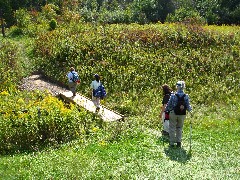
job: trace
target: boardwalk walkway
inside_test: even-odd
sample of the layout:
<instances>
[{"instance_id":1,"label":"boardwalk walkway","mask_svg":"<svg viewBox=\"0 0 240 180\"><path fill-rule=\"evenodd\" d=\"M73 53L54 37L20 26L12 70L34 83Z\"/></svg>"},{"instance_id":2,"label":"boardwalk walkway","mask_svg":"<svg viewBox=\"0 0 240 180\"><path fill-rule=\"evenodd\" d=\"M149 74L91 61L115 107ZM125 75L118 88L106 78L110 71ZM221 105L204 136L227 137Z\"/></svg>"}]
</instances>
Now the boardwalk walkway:
<instances>
[{"instance_id":1,"label":"boardwalk walkway","mask_svg":"<svg viewBox=\"0 0 240 180\"><path fill-rule=\"evenodd\" d=\"M89 98L85 97L84 96L77 93L78 94L74 97L72 97L72 93L69 91L65 92L61 92L60 95L62 98L69 102L72 102L77 104L82 107L83 107L87 110L95 113L96 109L96 108L93 103ZM116 121L120 121L124 119L124 116L107 108L107 107L101 105L100 108L99 112L97 112L103 120L103 121L107 122Z\"/></svg>"},{"instance_id":2,"label":"boardwalk walkway","mask_svg":"<svg viewBox=\"0 0 240 180\"><path fill-rule=\"evenodd\" d=\"M22 82L21 86L18 88L31 91L32 90L36 90L44 91L46 90L50 92L53 96L57 96L59 95L64 99L69 102L71 102L75 103L91 112L95 112L95 108L92 101L88 98L78 93L73 99L72 97L72 93L65 88L51 82L45 78L40 74L35 74L31 76L23 79ZM108 107L101 106L100 110L98 113L103 120L104 121L108 122L115 121L119 121L123 120L124 116L107 108Z\"/></svg>"}]
</instances>

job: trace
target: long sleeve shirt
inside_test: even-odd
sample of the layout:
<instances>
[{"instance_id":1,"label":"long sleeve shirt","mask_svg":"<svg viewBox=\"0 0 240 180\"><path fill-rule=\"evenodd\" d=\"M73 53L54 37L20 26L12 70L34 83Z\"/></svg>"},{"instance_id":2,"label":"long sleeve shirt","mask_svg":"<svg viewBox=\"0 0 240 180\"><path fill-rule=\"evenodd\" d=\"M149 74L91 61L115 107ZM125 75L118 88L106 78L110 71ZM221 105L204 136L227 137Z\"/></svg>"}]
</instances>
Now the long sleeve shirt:
<instances>
[{"instance_id":1,"label":"long sleeve shirt","mask_svg":"<svg viewBox=\"0 0 240 180\"><path fill-rule=\"evenodd\" d=\"M73 82L73 73L78 73L75 71L71 71L67 74L68 80L69 82Z\"/></svg>"},{"instance_id":2,"label":"long sleeve shirt","mask_svg":"<svg viewBox=\"0 0 240 180\"><path fill-rule=\"evenodd\" d=\"M174 94L173 93L170 97L170 98L165 109L167 111L171 111L175 109L173 108L177 106L178 99L176 95ZM192 106L191 108L189 97L187 93L184 98L187 110L188 111L190 112L192 110ZM176 94L177 94L181 97L185 94L182 90L178 90Z\"/></svg>"}]
</instances>

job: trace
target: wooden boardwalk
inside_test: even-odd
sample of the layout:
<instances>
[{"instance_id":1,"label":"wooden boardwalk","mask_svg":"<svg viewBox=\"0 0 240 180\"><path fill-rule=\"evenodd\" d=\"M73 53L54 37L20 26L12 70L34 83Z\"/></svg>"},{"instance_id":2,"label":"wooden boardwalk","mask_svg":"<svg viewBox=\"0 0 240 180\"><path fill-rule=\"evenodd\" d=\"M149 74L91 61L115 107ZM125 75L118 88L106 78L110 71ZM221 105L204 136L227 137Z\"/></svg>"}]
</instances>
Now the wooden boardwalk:
<instances>
[{"instance_id":1,"label":"wooden boardwalk","mask_svg":"<svg viewBox=\"0 0 240 180\"><path fill-rule=\"evenodd\" d=\"M91 112L96 112L96 108L91 100L91 99L88 98L82 95L77 93L75 97L72 97L72 92L70 91L66 91L68 92L61 92L60 95L62 98L69 102L72 102L77 104L82 107ZM96 113L106 122L119 121L120 121L124 119L124 116L107 108L107 107L101 105L100 108L99 112Z\"/></svg>"}]
</instances>

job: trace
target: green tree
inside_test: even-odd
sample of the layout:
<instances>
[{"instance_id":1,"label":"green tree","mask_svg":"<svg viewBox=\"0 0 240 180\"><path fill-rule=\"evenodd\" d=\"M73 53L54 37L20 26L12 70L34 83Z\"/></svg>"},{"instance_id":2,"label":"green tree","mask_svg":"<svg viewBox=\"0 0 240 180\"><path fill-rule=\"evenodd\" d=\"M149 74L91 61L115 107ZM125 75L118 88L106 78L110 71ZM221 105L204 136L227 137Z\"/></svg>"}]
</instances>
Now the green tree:
<instances>
[{"instance_id":1,"label":"green tree","mask_svg":"<svg viewBox=\"0 0 240 180\"><path fill-rule=\"evenodd\" d=\"M187 8L180 8L176 10L173 14L169 14L166 19L167 22L185 22L192 23L203 24L204 22L204 18L202 18L198 12L191 9L192 8L185 9Z\"/></svg>"},{"instance_id":2,"label":"green tree","mask_svg":"<svg viewBox=\"0 0 240 180\"><path fill-rule=\"evenodd\" d=\"M196 0L194 4L194 9L196 9L199 13L201 16L205 18L208 24L218 24L220 18L218 13L220 9L220 5L218 1L219 0Z\"/></svg>"},{"instance_id":3,"label":"green tree","mask_svg":"<svg viewBox=\"0 0 240 180\"><path fill-rule=\"evenodd\" d=\"M240 24L240 1L238 0L220 0L220 9L219 13L220 19L221 24Z\"/></svg>"},{"instance_id":4,"label":"green tree","mask_svg":"<svg viewBox=\"0 0 240 180\"><path fill-rule=\"evenodd\" d=\"M157 15L157 19L155 20L163 22L166 20L167 15L173 12L174 12L175 8L174 3L172 0L157 0L156 3Z\"/></svg>"},{"instance_id":5,"label":"green tree","mask_svg":"<svg viewBox=\"0 0 240 180\"><path fill-rule=\"evenodd\" d=\"M12 24L13 24L14 20L13 15L13 11L11 5L8 0L1 0L0 3L0 9L2 10L2 14L3 18L5 21L7 25L8 26Z\"/></svg>"}]
</instances>

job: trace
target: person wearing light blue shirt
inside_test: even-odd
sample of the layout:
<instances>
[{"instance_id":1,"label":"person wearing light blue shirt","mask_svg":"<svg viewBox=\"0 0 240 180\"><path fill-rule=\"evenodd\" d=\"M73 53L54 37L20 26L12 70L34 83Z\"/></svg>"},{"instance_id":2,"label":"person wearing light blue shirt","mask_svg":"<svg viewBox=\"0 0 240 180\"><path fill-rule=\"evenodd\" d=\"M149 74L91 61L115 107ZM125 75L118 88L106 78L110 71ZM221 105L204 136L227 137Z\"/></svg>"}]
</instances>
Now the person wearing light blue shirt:
<instances>
[{"instance_id":1,"label":"person wearing light blue shirt","mask_svg":"<svg viewBox=\"0 0 240 180\"><path fill-rule=\"evenodd\" d=\"M68 81L68 86L73 95L74 98L76 95L76 90L78 82L77 84L77 82L73 82L73 73L77 73L73 67L71 67L70 70L67 75Z\"/></svg>"},{"instance_id":2,"label":"person wearing light blue shirt","mask_svg":"<svg viewBox=\"0 0 240 180\"><path fill-rule=\"evenodd\" d=\"M97 74L94 75L95 80L91 82L90 86L92 90L91 89L92 97L92 101L93 103L96 107L96 112L99 111L100 107L100 97L95 97L94 94L94 90L97 90L98 88L101 84L100 80L100 76Z\"/></svg>"},{"instance_id":3,"label":"person wearing light blue shirt","mask_svg":"<svg viewBox=\"0 0 240 180\"><path fill-rule=\"evenodd\" d=\"M184 93L183 89L185 88L185 82L183 81L178 81L176 84L177 91L176 93L171 95L169 100L165 109L165 111L169 111L169 133L170 147L174 147L174 143L177 143L177 147L181 147L182 136L182 132L184 121L184 120L186 117L186 110L189 112L193 111L192 110L190 103L189 95ZM179 112L176 108L178 104L178 99L181 99L182 96L185 104L180 106L180 111L184 112L183 113L179 113Z\"/></svg>"}]
</instances>

